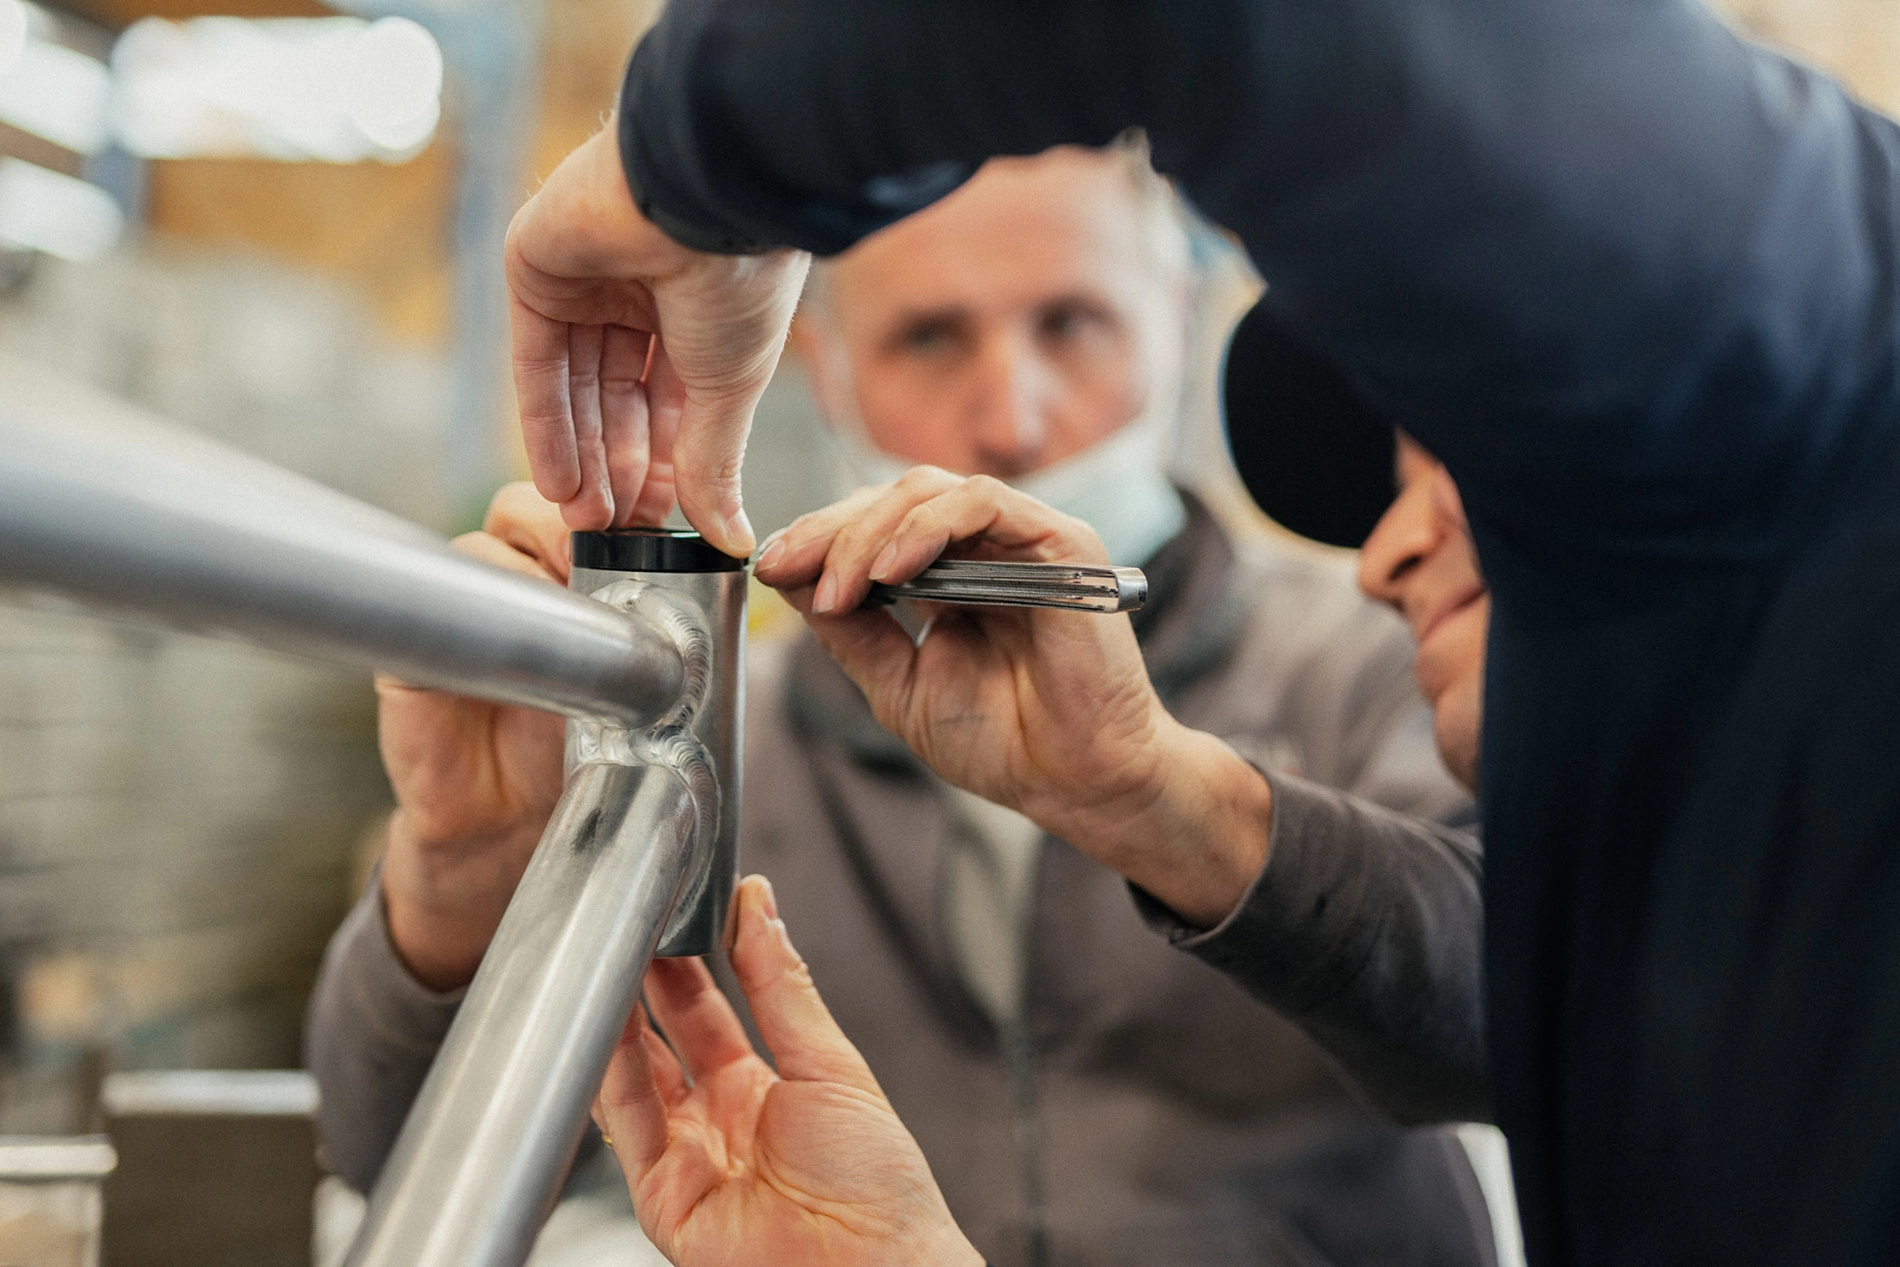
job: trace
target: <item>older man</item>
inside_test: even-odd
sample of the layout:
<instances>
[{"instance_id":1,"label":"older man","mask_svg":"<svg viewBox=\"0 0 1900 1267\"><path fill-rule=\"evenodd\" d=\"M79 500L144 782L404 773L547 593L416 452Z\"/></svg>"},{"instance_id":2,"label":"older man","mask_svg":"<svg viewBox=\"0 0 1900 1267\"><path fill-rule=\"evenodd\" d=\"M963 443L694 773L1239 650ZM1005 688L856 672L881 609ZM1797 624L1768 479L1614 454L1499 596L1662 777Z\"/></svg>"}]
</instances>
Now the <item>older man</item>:
<instances>
[{"instance_id":1,"label":"older man","mask_svg":"<svg viewBox=\"0 0 1900 1267\"><path fill-rule=\"evenodd\" d=\"M770 1242L774 1263L978 1262L876 1078L829 1014L792 943L768 882L755 875L740 884L733 966L779 1070L764 1067L705 967L690 960L656 962L647 980L649 1002L671 1041L662 1044L638 1014L628 1026L594 1109L613 1136L643 1223L680 1267L748 1261L749 1246ZM1383 1103L1404 1117L1482 1111L1487 1092L1479 983L1479 852L1471 836L1396 814L1283 773L1272 773L1273 848L1236 905L1212 927L1196 926L1138 890L1150 919L1181 945L1296 1017ZM1401 434L1397 456L1400 495L1390 499L1390 459L1331 472L1362 508L1387 499L1361 554L1360 585L1404 614L1418 641L1414 672L1434 703L1439 750L1466 781L1475 776L1489 599L1458 490L1432 455ZM793 596L809 612L817 541L826 560L890 544L898 573L941 550L943 537L1056 557L1096 557L1102 550L1082 526L998 484L919 467L894 486L864 491L793 526L775 575L807 578ZM1053 689L1100 670L1141 675L1126 628L1019 612L976 615L934 652L956 670L958 715L1012 715L1027 733L1080 715L1159 710L1152 690L1114 697ZM811 617L827 645L870 684L882 714L906 732L945 702L927 683L897 704L875 662L910 644L877 614L853 614L847 601L838 618ZM980 746L932 754L958 777L989 784L1009 764L1006 751ZM1155 740L1206 750L1207 743L1170 718L1156 718ZM1390 450L1392 429L1355 406L1371 437ZM1320 514L1358 541L1365 527L1329 508ZM1271 327L1265 345L1314 363ZM981 650L972 622L1007 640ZM1163 800L1202 797L1203 787L1165 790ZM1303 473L1329 478L1309 450ZM1070 775L1087 770L1093 757L1079 752ZM978 667L1000 658L1002 673Z\"/></svg>"},{"instance_id":2,"label":"older man","mask_svg":"<svg viewBox=\"0 0 1900 1267\"><path fill-rule=\"evenodd\" d=\"M830 1006L919 1140L958 1220L993 1263L1486 1263L1490 1227L1463 1156L1447 1135L1400 1130L1360 1103L1312 1040L1212 969L1146 934L1119 878L1016 815L949 787L874 720L861 694L810 637L757 651L749 693L744 846L748 866L768 872ZM1189 273L1174 197L1130 149L1000 160L943 203L871 239L818 274L799 336L849 484L885 481L918 462L1005 479L1092 524L1116 559L1146 565L1153 598L1134 623L1150 673L1174 713L1268 766L1422 817L1464 818L1470 804L1435 759L1402 625L1355 592L1349 565L1295 548L1235 540L1166 476L1164 459L1180 399ZM313 1011L311 1062L324 1084L325 1147L343 1175L359 1187L372 1182L455 1001L475 966L558 788L558 725L534 716L386 685L383 745L400 801L379 883L337 937ZM569 556L556 510L518 488L499 497L477 552L562 581Z\"/></svg>"}]
</instances>

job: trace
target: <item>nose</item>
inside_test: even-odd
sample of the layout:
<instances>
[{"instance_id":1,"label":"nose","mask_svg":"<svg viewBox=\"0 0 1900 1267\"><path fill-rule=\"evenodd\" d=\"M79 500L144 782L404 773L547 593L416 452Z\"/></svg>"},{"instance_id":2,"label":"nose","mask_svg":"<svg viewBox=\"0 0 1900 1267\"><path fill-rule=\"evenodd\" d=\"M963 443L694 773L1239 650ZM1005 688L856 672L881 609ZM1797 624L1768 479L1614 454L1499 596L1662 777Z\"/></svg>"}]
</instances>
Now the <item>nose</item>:
<instances>
[{"instance_id":1,"label":"nose","mask_svg":"<svg viewBox=\"0 0 1900 1267\"><path fill-rule=\"evenodd\" d=\"M971 434L982 473L1006 478L1026 474L1042 465L1050 437L1049 412L1055 407L1060 389L1059 378L1030 340L1001 335L989 341L983 351L975 391L971 400Z\"/></svg>"},{"instance_id":2,"label":"nose","mask_svg":"<svg viewBox=\"0 0 1900 1267\"><path fill-rule=\"evenodd\" d=\"M1361 550L1358 565L1358 581L1363 593L1403 611L1407 581L1436 547L1441 530L1434 512L1428 481L1407 481L1372 531Z\"/></svg>"}]
</instances>

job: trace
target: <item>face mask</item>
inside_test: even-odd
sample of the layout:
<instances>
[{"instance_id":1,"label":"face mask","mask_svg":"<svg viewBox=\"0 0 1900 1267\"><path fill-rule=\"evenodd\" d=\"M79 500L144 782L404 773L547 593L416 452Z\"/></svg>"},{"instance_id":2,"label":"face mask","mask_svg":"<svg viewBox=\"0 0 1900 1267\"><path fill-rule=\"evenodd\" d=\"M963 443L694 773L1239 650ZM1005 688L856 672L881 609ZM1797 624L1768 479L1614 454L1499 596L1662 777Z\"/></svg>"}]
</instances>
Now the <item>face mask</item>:
<instances>
[{"instance_id":1,"label":"face mask","mask_svg":"<svg viewBox=\"0 0 1900 1267\"><path fill-rule=\"evenodd\" d=\"M1143 415L1086 450L1052 466L1009 481L1018 490L1058 510L1088 522L1102 538L1112 564L1141 565L1185 527L1187 516L1183 501L1166 475L1166 447L1171 428L1164 428L1159 417Z\"/></svg>"},{"instance_id":2,"label":"face mask","mask_svg":"<svg viewBox=\"0 0 1900 1267\"><path fill-rule=\"evenodd\" d=\"M1156 391L1148 409L1102 441L1052 466L1006 481L1013 487L1059 511L1084 520L1099 534L1113 564L1141 565L1184 528L1188 517L1183 501L1165 473L1178 392ZM915 464L875 449L855 417L833 419L828 429L833 455L834 490L841 497L865 485L894 482Z\"/></svg>"}]
</instances>

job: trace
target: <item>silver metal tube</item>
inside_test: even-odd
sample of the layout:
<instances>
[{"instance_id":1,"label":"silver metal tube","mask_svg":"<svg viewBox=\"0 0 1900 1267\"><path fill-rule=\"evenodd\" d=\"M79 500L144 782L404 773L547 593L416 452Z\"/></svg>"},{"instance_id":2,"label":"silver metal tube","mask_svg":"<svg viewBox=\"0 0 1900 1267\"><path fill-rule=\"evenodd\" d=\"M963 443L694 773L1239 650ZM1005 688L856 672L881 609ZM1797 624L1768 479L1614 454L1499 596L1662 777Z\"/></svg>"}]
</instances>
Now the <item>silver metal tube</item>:
<instances>
[{"instance_id":1,"label":"silver metal tube","mask_svg":"<svg viewBox=\"0 0 1900 1267\"><path fill-rule=\"evenodd\" d=\"M555 1196L615 1041L631 1012L646 965L654 954L704 954L720 945L736 868L745 585L742 563L712 550L696 534L647 529L576 535L572 586L665 632L679 649L686 685L672 708L642 731L577 719L568 726L569 786L504 918L374 1193L349 1267L520 1267Z\"/></svg>"},{"instance_id":2,"label":"silver metal tube","mask_svg":"<svg viewBox=\"0 0 1900 1267\"><path fill-rule=\"evenodd\" d=\"M669 615L653 606L661 602L698 634L684 640L689 679L702 678L703 697L681 721L690 737L691 756L674 760L717 786L697 789L711 855L666 931L657 953L662 956L709 955L726 944L732 894L738 878L742 789L745 623L748 576L739 563L699 543L672 571L623 566L644 537L698 538L694 535L637 529L608 533L576 533L571 589L612 603L622 595L628 609L664 626ZM571 754L590 726L570 726Z\"/></svg>"},{"instance_id":3,"label":"silver metal tube","mask_svg":"<svg viewBox=\"0 0 1900 1267\"><path fill-rule=\"evenodd\" d=\"M607 1063L662 935L667 954L705 951L718 941L735 865L745 577L739 559L704 560L690 534L658 534L700 562L576 572L577 584L604 583L597 602L466 559L407 522L99 396L72 390L0 358L0 581L59 593L113 613L396 672L415 682L570 713L570 780L380 1180L349 1262L356 1267L517 1267L526 1257L572 1155Z\"/></svg>"},{"instance_id":4,"label":"silver metal tube","mask_svg":"<svg viewBox=\"0 0 1900 1267\"><path fill-rule=\"evenodd\" d=\"M0 582L67 595L104 611L394 673L420 684L632 726L645 726L677 700L683 685L682 664L672 642L648 624L584 598L469 559L411 523L104 397L50 384L12 361L0 366Z\"/></svg>"},{"instance_id":5,"label":"silver metal tube","mask_svg":"<svg viewBox=\"0 0 1900 1267\"><path fill-rule=\"evenodd\" d=\"M617 1038L636 1003L646 965L694 863L695 803L684 779L663 767L589 764L575 770L383 1172L347 1267L516 1267L525 1260L573 1154Z\"/></svg>"}]
</instances>

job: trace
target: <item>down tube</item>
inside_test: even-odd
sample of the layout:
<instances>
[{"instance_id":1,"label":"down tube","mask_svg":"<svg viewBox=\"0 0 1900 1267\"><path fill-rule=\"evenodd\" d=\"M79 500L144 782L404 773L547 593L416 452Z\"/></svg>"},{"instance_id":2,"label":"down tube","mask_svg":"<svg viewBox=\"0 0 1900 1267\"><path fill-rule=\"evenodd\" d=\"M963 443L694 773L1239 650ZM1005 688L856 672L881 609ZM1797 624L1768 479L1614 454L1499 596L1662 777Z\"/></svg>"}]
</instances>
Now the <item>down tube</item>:
<instances>
[{"instance_id":1,"label":"down tube","mask_svg":"<svg viewBox=\"0 0 1900 1267\"><path fill-rule=\"evenodd\" d=\"M588 764L575 769L372 1195L365 1222L347 1260L348 1267L517 1267L525 1260L573 1155L618 1035L637 1000L644 972L690 867L696 807L683 779L664 767Z\"/></svg>"}]
</instances>

